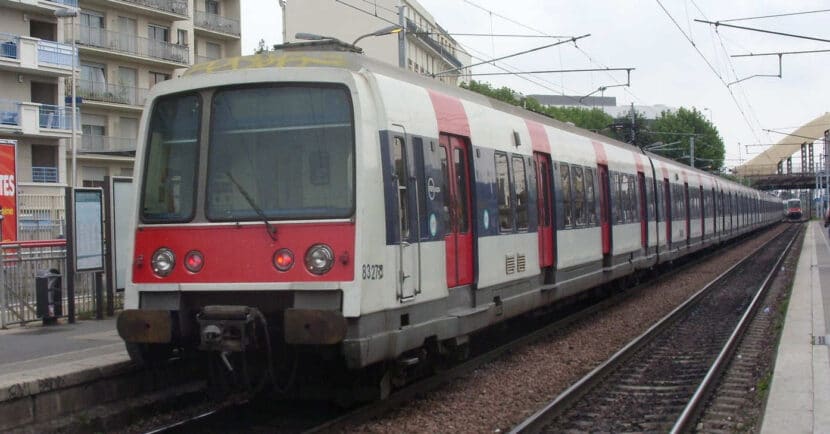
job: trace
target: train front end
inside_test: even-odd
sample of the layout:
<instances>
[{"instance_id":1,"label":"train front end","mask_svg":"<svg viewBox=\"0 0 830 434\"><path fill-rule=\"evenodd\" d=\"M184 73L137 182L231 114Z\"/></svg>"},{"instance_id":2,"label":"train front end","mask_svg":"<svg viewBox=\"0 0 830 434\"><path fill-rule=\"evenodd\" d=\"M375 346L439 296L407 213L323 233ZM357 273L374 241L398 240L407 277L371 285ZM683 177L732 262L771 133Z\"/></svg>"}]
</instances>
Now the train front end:
<instances>
[{"instance_id":1,"label":"train front end","mask_svg":"<svg viewBox=\"0 0 830 434\"><path fill-rule=\"evenodd\" d=\"M313 80L300 69L280 71L279 81L274 81L274 69L240 71L194 76L160 87L145 113L136 165L137 206L132 259L124 311L118 319L118 330L134 360L159 361L176 349L210 354L230 372L241 372L240 365L258 363L272 373L293 346L335 349L346 335L347 322L343 312L344 294L354 282L355 240L355 117L348 72L331 68L329 72L311 72L327 78Z\"/></svg>"}]
</instances>

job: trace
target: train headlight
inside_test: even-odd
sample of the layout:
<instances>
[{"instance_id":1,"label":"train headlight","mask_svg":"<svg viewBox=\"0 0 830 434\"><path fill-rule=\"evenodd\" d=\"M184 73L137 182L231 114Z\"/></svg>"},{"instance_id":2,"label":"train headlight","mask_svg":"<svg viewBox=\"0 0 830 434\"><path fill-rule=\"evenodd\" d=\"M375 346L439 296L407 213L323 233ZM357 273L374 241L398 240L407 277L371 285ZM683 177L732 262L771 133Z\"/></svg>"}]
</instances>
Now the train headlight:
<instances>
[{"instance_id":1,"label":"train headlight","mask_svg":"<svg viewBox=\"0 0 830 434\"><path fill-rule=\"evenodd\" d=\"M294 262L294 256L292 252L288 249L281 249L276 251L273 257L272 261L275 268L280 271L285 272L289 270L293 266Z\"/></svg>"},{"instance_id":2,"label":"train headlight","mask_svg":"<svg viewBox=\"0 0 830 434\"><path fill-rule=\"evenodd\" d=\"M154 252L152 259L153 272L160 277L168 276L172 271L175 265L175 254L169 248L163 247Z\"/></svg>"},{"instance_id":3,"label":"train headlight","mask_svg":"<svg viewBox=\"0 0 830 434\"><path fill-rule=\"evenodd\" d=\"M198 251L192 249L185 257L184 262L185 268L189 271L193 273L199 272L202 268L204 264L204 258L202 254Z\"/></svg>"},{"instance_id":4,"label":"train headlight","mask_svg":"<svg viewBox=\"0 0 830 434\"><path fill-rule=\"evenodd\" d=\"M330 247L324 244L317 244L309 248L305 255L305 263L307 270L314 274L321 275L326 273L332 268L334 261L334 254Z\"/></svg>"}]
</instances>

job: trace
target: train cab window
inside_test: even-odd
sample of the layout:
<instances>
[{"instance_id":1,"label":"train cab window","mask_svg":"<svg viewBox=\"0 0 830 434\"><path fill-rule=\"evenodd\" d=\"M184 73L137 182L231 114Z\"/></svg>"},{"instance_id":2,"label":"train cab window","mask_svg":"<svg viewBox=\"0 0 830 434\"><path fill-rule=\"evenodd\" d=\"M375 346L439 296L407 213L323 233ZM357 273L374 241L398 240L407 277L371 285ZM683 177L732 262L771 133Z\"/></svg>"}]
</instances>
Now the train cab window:
<instances>
[{"instance_id":1,"label":"train cab window","mask_svg":"<svg viewBox=\"0 0 830 434\"><path fill-rule=\"evenodd\" d=\"M596 202L595 187L595 169L590 168L586 168L584 172L585 194L585 207L586 221L588 225L593 226L597 224Z\"/></svg>"},{"instance_id":2,"label":"train cab window","mask_svg":"<svg viewBox=\"0 0 830 434\"><path fill-rule=\"evenodd\" d=\"M186 221L193 218L195 207L196 178L199 147L199 128L201 112L201 101L197 95L175 95L158 100L154 105L150 118L144 178L141 194L141 219L145 222L177 222Z\"/></svg>"},{"instance_id":3,"label":"train cab window","mask_svg":"<svg viewBox=\"0 0 830 434\"><path fill-rule=\"evenodd\" d=\"M570 166L561 162L559 165L560 177L560 183L562 194L562 199L563 207L562 211L565 227L573 227L572 212L572 196L571 189Z\"/></svg>"},{"instance_id":4,"label":"train cab window","mask_svg":"<svg viewBox=\"0 0 830 434\"><path fill-rule=\"evenodd\" d=\"M511 206L511 194L508 163L508 158L506 154L502 153L496 153L494 157L495 161L495 168L497 187L497 198L499 218L499 227L502 232L512 231L513 227L513 214Z\"/></svg>"},{"instance_id":5,"label":"train cab window","mask_svg":"<svg viewBox=\"0 0 830 434\"><path fill-rule=\"evenodd\" d=\"M393 159L398 195L399 223L401 240L408 240L410 235L408 209L408 193L407 186L409 177L408 177L406 149L404 138L395 136L393 143Z\"/></svg>"},{"instance_id":6,"label":"train cab window","mask_svg":"<svg viewBox=\"0 0 830 434\"><path fill-rule=\"evenodd\" d=\"M577 226L582 226L586 224L585 206L585 202L583 168L578 166L572 166L572 173L573 199L573 209L574 221Z\"/></svg>"},{"instance_id":7,"label":"train cab window","mask_svg":"<svg viewBox=\"0 0 830 434\"><path fill-rule=\"evenodd\" d=\"M355 190L355 147L353 113L350 93L345 86L336 85L286 84L220 88L213 97L208 154L206 216L211 221L260 220L259 213L270 219L307 219L346 218L353 215ZM216 190L232 192L228 199L215 194Z\"/></svg>"},{"instance_id":8,"label":"train cab window","mask_svg":"<svg viewBox=\"0 0 830 434\"><path fill-rule=\"evenodd\" d=\"M528 230L528 194L526 172L524 159L520 156L512 156L513 174L513 180L516 197L516 224L518 230Z\"/></svg>"}]
</instances>

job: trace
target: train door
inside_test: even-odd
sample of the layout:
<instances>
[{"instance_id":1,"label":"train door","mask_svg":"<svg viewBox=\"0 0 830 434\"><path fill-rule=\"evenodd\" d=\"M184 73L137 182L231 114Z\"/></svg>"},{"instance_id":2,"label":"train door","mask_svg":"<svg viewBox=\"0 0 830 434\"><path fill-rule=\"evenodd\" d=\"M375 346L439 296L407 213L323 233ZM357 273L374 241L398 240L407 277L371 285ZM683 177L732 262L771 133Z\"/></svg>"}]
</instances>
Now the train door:
<instances>
[{"instance_id":1,"label":"train door","mask_svg":"<svg viewBox=\"0 0 830 434\"><path fill-rule=\"evenodd\" d=\"M667 249L670 250L672 242L672 207L673 199L671 193L671 185L668 178L664 178L663 186L664 190L665 221L666 229L666 241Z\"/></svg>"},{"instance_id":2,"label":"train door","mask_svg":"<svg viewBox=\"0 0 830 434\"><path fill-rule=\"evenodd\" d=\"M534 153L534 157L536 164L537 196L539 249L540 268L551 267L554 262L554 247L552 223L551 190L551 164L549 156L541 153Z\"/></svg>"},{"instance_id":3,"label":"train door","mask_svg":"<svg viewBox=\"0 0 830 434\"><path fill-rule=\"evenodd\" d=\"M420 218L420 207L418 202L417 183L411 174L417 173L407 151L407 145L404 137L394 136L392 153L397 190L397 201L399 218L398 223L400 238L398 249L398 261L397 293L401 301L412 299L420 290L420 237L418 233Z\"/></svg>"},{"instance_id":4,"label":"train door","mask_svg":"<svg viewBox=\"0 0 830 434\"><path fill-rule=\"evenodd\" d=\"M611 266L612 241L611 220L611 198L609 173L607 165L598 165L599 192L600 196L600 221L603 257L603 265L607 267Z\"/></svg>"},{"instance_id":5,"label":"train door","mask_svg":"<svg viewBox=\"0 0 830 434\"><path fill-rule=\"evenodd\" d=\"M441 164L445 183L449 188L445 198L449 214L449 226L445 235L446 247L446 262L447 282L448 288L473 283L473 237L471 220L470 173L469 167L468 148L466 142L459 137L442 134L439 139Z\"/></svg>"},{"instance_id":6,"label":"train door","mask_svg":"<svg viewBox=\"0 0 830 434\"><path fill-rule=\"evenodd\" d=\"M643 172L638 172L639 209L641 232L641 243L643 248L648 249L648 215L646 201L646 189L645 176Z\"/></svg>"},{"instance_id":7,"label":"train door","mask_svg":"<svg viewBox=\"0 0 830 434\"><path fill-rule=\"evenodd\" d=\"M690 230L691 224L690 220L691 215L690 204L690 199L689 188L688 183L684 183L684 193L685 215L685 224L686 238L687 246L690 242Z\"/></svg>"}]
</instances>

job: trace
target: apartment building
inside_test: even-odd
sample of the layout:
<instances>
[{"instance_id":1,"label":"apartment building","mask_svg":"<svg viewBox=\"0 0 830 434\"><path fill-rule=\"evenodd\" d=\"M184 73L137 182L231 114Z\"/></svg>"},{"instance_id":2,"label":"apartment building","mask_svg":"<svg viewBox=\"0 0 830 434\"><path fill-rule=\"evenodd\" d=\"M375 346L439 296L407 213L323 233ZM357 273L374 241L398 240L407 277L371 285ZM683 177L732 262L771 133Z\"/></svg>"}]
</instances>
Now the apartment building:
<instances>
[{"instance_id":1,"label":"apartment building","mask_svg":"<svg viewBox=\"0 0 830 434\"><path fill-rule=\"evenodd\" d=\"M295 35L301 32L333 37L349 43L362 36L393 24L403 23L406 30L398 35L386 35L361 39L358 45L363 49L366 55L395 65L404 66L408 69L453 84L469 80L471 57L444 28L438 25L432 15L415 0L375 0L371 2L344 2L332 0L295 0L291 1L280 1L284 19L284 33L283 38L285 42L297 42ZM401 37L405 43L401 44Z\"/></svg>"},{"instance_id":2,"label":"apartment building","mask_svg":"<svg viewBox=\"0 0 830 434\"><path fill-rule=\"evenodd\" d=\"M18 188L29 193L56 194L66 185L85 186L100 186L105 176L132 175L139 121L148 92L154 84L177 76L194 63L241 54L240 35L240 0L0 0L0 132L0 137L18 140ZM77 67L75 75L75 92L80 112L75 143L76 179L72 180L71 113L73 41L77 51ZM69 12L76 11L75 17L57 17L55 11Z\"/></svg>"}]
</instances>

